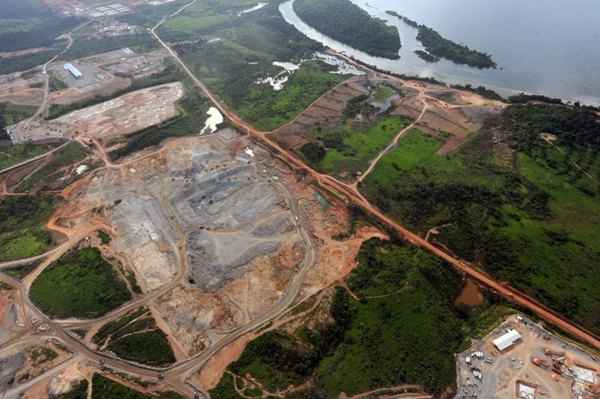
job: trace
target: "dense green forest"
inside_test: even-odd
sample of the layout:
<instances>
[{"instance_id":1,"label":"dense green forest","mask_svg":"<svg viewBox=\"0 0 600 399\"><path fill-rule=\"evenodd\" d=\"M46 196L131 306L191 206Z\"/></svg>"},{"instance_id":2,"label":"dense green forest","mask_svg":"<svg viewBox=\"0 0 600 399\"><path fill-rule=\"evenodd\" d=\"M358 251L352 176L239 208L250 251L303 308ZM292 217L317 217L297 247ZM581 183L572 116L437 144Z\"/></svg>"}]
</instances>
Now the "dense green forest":
<instances>
[{"instance_id":1,"label":"dense green forest","mask_svg":"<svg viewBox=\"0 0 600 399\"><path fill-rule=\"evenodd\" d=\"M348 45L372 55L394 59L399 59L398 53L401 45L398 31L396 27L389 26L382 20L371 17L367 12L348 0L297 0L294 4L294 9L304 22L310 25L322 33Z\"/></svg>"},{"instance_id":2,"label":"dense green forest","mask_svg":"<svg viewBox=\"0 0 600 399\"><path fill-rule=\"evenodd\" d=\"M104 314L129 300L131 296L125 284L117 274L112 265L105 261L98 250L94 248L86 248L69 253L64 256L53 265L45 270L34 282L31 287L31 299L44 313L56 318L67 318L71 317L84 318L95 318ZM58 291L62 295L55 295Z\"/></svg>"},{"instance_id":3,"label":"dense green forest","mask_svg":"<svg viewBox=\"0 0 600 399\"><path fill-rule=\"evenodd\" d=\"M428 62L436 62L440 58L444 58L458 64L463 64L482 69L491 68L496 68L497 66L493 60L491 55L472 49L464 45L456 43L450 40L445 38L433 29L401 15L393 11L387 11L388 14L399 18L410 26L418 30L417 40L421 42L428 52L418 51L417 55Z\"/></svg>"}]
</instances>

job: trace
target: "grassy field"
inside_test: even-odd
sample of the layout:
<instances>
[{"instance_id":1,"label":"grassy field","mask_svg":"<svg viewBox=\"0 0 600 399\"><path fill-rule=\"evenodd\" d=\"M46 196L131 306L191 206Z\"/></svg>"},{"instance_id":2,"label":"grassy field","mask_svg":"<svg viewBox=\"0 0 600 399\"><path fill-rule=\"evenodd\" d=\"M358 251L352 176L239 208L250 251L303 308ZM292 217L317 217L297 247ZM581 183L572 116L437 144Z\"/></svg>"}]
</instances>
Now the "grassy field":
<instances>
[{"instance_id":1,"label":"grassy field","mask_svg":"<svg viewBox=\"0 0 600 399\"><path fill-rule=\"evenodd\" d=\"M598 163L590 150L558 144L552 145L539 140L521 145L511 166L497 164L484 130L457 153L449 156L438 156L436 152L444 142L414 130L400 141L398 148L385 157L360 188L363 193L382 209L410 228L423 234L433 227L440 227L435 239L449 247L461 257L478 263L501 280L505 280L594 331L600 331L600 306L595 299L600 297L600 275L594 271L600 259L600 187L594 177L590 177L572 165L573 160L584 164L589 172L598 176ZM525 140L519 132L519 140Z\"/></svg>"},{"instance_id":2,"label":"grassy field","mask_svg":"<svg viewBox=\"0 0 600 399\"><path fill-rule=\"evenodd\" d=\"M45 195L35 195L37 196L14 197L5 197L0 200L0 261L7 261L35 256L45 252L53 242L50 235L43 227L59 202L56 197Z\"/></svg>"},{"instance_id":3,"label":"grassy field","mask_svg":"<svg viewBox=\"0 0 600 399\"><path fill-rule=\"evenodd\" d=\"M298 397L338 397L341 392L352 395L379 388L403 384L423 384L429 392L438 394L455 382L455 366L454 353L464 349L470 338L480 336L511 310L488 301L477 307L454 307L454 301L463 286L460 277L447 265L423 251L398 243L371 240L363 245L358 257L359 265L350 276L348 284L360 300L353 300L344 289L337 289L328 311L333 323L326 322L313 328L303 325L291 334L289 330L270 332L251 342L239 359L228 370L237 375L250 375L272 392L286 388L289 384L298 385L310 379L314 384L312 389ZM231 375L225 374L218 386L210 392L212 397L219 399L237 398Z\"/></svg>"},{"instance_id":4,"label":"grassy field","mask_svg":"<svg viewBox=\"0 0 600 399\"><path fill-rule=\"evenodd\" d=\"M25 144L20 144L8 146L0 146L0 170L7 168L24 161L45 153L56 147L56 145L37 144L27 143Z\"/></svg>"},{"instance_id":5,"label":"grassy field","mask_svg":"<svg viewBox=\"0 0 600 399\"><path fill-rule=\"evenodd\" d=\"M93 248L87 248L69 253L43 272L32 284L30 295L33 302L43 311L51 317L60 318L76 317L81 318L96 318L119 306L131 298L125 284L116 273L111 265L102 258L100 252Z\"/></svg>"},{"instance_id":6,"label":"grassy field","mask_svg":"<svg viewBox=\"0 0 600 399\"><path fill-rule=\"evenodd\" d=\"M341 177L355 176L359 172L366 170L369 166L369 162L377 156L393 139L400 131L410 124L410 120L404 117L394 116L386 116L376 121L370 128L350 128L345 126L334 130L324 130L314 132L315 137L325 144L327 151L323 159L317 164L318 168L328 173Z\"/></svg>"}]
</instances>

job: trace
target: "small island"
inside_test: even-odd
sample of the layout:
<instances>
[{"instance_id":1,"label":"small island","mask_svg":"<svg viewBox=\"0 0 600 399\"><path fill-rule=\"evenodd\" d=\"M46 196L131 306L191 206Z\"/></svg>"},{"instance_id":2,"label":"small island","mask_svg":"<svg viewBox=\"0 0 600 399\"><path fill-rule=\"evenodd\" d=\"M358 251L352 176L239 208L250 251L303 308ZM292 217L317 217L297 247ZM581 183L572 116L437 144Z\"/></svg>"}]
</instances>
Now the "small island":
<instances>
[{"instance_id":1,"label":"small island","mask_svg":"<svg viewBox=\"0 0 600 399\"><path fill-rule=\"evenodd\" d=\"M367 12L348 0L296 0L294 4L294 10L303 21L320 32L334 39L374 56L383 57L391 59L398 59L401 45L399 33L396 27L388 26L383 20L370 16Z\"/></svg>"},{"instance_id":2,"label":"small island","mask_svg":"<svg viewBox=\"0 0 600 399\"><path fill-rule=\"evenodd\" d=\"M426 51L420 50L414 52L426 62L437 62L442 58L446 59L455 63L482 69L495 68L498 66L493 60L491 55L472 49L464 45L459 44L445 38L433 29L401 15L394 11L387 11L388 14L398 18L408 25L418 30L417 39L425 47Z\"/></svg>"}]
</instances>

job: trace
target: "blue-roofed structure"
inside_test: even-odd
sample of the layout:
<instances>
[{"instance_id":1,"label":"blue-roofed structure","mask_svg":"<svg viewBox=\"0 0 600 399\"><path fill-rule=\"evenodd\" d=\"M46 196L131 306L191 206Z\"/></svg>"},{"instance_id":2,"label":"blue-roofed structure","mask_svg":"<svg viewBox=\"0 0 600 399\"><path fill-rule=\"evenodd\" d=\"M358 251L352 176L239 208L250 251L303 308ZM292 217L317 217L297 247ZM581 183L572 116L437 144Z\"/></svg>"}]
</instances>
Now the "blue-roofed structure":
<instances>
[{"instance_id":1,"label":"blue-roofed structure","mask_svg":"<svg viewBox=\"0 0 600 399\"><path fill-rule=\"evenodd\" d=\"M70 63L66 63L68 64L64 64L64 69L72 74L74 78L78 79L82 77L83 76L81 72L73 65Z\"/></svg>"}]
</instances>

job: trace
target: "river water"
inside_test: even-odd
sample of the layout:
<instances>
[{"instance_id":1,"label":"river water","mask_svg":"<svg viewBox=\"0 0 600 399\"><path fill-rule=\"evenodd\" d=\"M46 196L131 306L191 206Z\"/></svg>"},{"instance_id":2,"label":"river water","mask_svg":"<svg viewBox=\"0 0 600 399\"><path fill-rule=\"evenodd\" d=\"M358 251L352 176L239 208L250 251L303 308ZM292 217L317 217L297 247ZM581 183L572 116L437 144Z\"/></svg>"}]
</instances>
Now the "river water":
<instances>
[{"instance_id":1,"label":"river water","mask_svg":"<svg viewBox=\"0 0 600 399\"><path fill-rule=\"evenodd\" d=\"M293 11L293 0L280 5L280 10L286 21L311 38L327 46L382 69L405 74L434 77L449 83L484 85L508 96L521 91L541 94L596 105L600 105L600 2L596 0L358 0L351 0L371 14L387 21L399 29L402 41L399 61L374 57L349 47L321 34L304 23ZM422 46L416 40L416 30L397 19L386 14L385 10L392 10L435 29L447 38L475 49L492 54L499 67L495 70L483 70L457 65L445 60L432 64L426 63L413 53Z\"/></svg>"}]
</instances>

